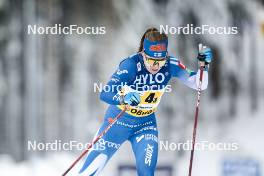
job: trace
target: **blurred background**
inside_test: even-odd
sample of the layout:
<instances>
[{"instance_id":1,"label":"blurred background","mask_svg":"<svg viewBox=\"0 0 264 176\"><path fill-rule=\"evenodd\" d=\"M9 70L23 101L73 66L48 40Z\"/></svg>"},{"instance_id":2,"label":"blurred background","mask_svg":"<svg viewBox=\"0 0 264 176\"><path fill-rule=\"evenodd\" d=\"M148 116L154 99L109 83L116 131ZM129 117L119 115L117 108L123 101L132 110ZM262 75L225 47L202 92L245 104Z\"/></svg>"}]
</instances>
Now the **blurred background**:
<instances>
[{"instance_id":1,"label":"blurred background","mask_svg":"<svg viewBox=\"0 0 264 176\"><path fill-rule=\"evenodd\" d=\"M206 24L212 26L237 26L239 33L235 35L182 35L169 35L169 54L179 58L189 69L197 70L197 64L196 60L198 43L202 42L213 49L214 60L210 66L210 80L208 89L202 93L197 137L199 141L238 143L238 150L232 151L196 151L193 169L193 176L263 176L264 164L263 140L264 124L264 79L262 78L264 66L263 56L264 50L264 0L258 0L148 0L143 1L100 0L0 0L0 175L5 176L38 176L47 175L52 176L61 175L81 152L77 150L65 151L36 151L28 150L28 141L35 141L45 143L59 140L63 143L73 140L85 143L91 141L97 129L101 124L107 105L99 100L99 92L94 92L94 83L106 83L110 76L116 69L121 60L136 52L142 35L148 27L164 25L175 26L185 26L190 23L199 26ZM173 91L164 95L157 114L160 140L175 143L191 140L195 106L197 93L173 79L171 83ZM159 154L157 176L180 176L187 175L190 151L176 150L160 150ZM56 24L100 27L104 25L106 33L102 35L73 34L69 35L59 34L35 35L27 33L28 25L51 26ZM129 143L125 143L107 165L102 175L114 176L137 175L133 169L135 163L131 148ZM75 175L80 168L81 161L69 175Z\"/></svg>"}]
</instances>

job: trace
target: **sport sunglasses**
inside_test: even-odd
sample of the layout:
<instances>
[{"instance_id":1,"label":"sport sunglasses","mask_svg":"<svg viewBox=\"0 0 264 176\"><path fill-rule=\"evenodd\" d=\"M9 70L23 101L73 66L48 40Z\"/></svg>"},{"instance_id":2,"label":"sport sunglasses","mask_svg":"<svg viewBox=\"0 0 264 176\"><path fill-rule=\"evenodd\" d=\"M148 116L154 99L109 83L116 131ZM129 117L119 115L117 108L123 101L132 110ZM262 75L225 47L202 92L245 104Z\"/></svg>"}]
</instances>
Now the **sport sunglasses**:
<instances>
[{"instance_id":1,"label":"sport sunglasses","mask_svg":"<svg viewBox=\"0 0 264 176\"><path fill-rule=\"evenodd\" d=\"M149 65L154 65L158 64L160 67L164 66L167 60L167 58L166 57L162 58L154 58L150 57L145 54L146 60Z\"/></svg>"}]
</instances>

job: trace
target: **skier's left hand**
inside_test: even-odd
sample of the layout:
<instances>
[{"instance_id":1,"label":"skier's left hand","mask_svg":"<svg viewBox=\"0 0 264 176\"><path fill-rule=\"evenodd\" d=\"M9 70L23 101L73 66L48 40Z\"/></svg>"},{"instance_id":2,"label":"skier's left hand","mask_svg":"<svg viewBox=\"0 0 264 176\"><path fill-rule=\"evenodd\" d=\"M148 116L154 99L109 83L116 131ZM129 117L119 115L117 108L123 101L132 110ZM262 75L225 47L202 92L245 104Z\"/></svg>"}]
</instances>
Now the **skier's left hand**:
<instances>
[{"instance_id":1,"label":"skier's left hand","mask_svg":"<svg viewBox=\"0 0 264 176\"><path fill-rule=\"evenodd\" d=\"M202 66L210 64L212 60L212 52L210 48L205 46L204 46L201 51L199 51L197 58L200 62L201 67Z\"/></svg>"}]
</instances>

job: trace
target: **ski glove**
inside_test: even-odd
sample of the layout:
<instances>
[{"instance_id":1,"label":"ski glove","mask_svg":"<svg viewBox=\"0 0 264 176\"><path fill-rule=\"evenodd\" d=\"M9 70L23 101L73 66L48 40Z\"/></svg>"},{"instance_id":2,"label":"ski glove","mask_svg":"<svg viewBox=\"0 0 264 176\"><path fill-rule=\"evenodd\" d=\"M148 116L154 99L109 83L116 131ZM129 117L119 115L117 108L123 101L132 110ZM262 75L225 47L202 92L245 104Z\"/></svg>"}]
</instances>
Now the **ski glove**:
<instances>
[{"instance_id":1,"label":"ski glove","mask_svg":"<svg viewBox=\"0 0 264 176\"><path fill-rule=\"evenodd\" d=\"M212 52L210 48L206 47L204 48L203 48L201 52L198 53L197 59L202 62L206 62L205 63L207 66L212 60Z\"/></svg>"},{"instance_id":2,"label":"ski glove","mask_svg":"<svg viewBox=\"0 0 264 176\"><path fill-rule=\"evenodd\" d=\"M131 92L125 95L123 100L124 104L127 104L131 106L137 106L140 102L141 100L139 94L136 92Z\"/></svg>"}]
</instances>

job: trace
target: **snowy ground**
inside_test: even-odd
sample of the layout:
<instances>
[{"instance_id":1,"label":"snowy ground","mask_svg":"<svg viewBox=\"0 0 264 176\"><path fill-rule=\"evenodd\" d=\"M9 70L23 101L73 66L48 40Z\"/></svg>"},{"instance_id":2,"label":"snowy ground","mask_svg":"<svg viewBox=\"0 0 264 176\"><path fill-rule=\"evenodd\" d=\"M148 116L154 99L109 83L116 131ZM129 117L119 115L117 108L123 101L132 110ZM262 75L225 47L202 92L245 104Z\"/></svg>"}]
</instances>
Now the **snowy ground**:
<instances>
[{"instance_id":1,"label":"snowy ground","mask_svg":"<svg viewBox=\"0 0 264 176\"><path fill-rule=\"evenodd\" d=\"M256 114L241 114L240 118L230 122L229 126L223 129L220 129L213 125L207 128L207 130L199 130L199 136L203 136L203 139L209 140L216 143L219 142L234 142L238 143L238 150L234 151L197 151L195 154L195 158L194 163L193 172L195 176L202 176L206 175L215 176L225 176L221 174L223 160L232 160L257 162L260 166L260 171L261 169L263 173L264 155L263 149L264 143L262 135L263 133L263 123L264 125L263 111ZM187 175L188 169L189 156L185 156L178 165L179 171L178 175ZM260 176L258 175L242 173L238 174L231 174L227 176ZM217 133L225 133L224 137L217 138L212 136L217 136ZM240 170L254 170L251 168L245 168L241 167Z\"/></svg>"},{"instance_id":2,"label":"snowy ground","mask_svg":"<svg viewBox=\"0 0 264 176\"><path fill-rule=\"evenodd\" d=\"M250 159L256 161L260 165L260 169L263 173L264 154L263 150L264 142L262 137L264 120L263 115L263 109L257 113L251 114L242 112L239 114L239 118L236 118L232 121L224 128L219 128L216 123L209 126L211 127L205 127L202 123L199 127L199 136L203 138L197 141L208 140L211 142L236 142L240 145L237 151L196 151L193 170L194 176L203 176L207 175L212 176L225 176L221 175L222 163L225 159L238 160ZM57 176L62 174L69 165L75 158L77 156L66 153L59 153L51 154L43 158L34 158L29 161L20 163L15 163L12 159L7 156L0 156L0 175L3 176ZM178 158L175 157L175 151L160 151L159 164L168 164L172 165L174 169L174 176L182 176L187 175L188 171L189 157L189 152ZM126 163L130 164L134 162L134 159L129 143L125 143L104 170L102 175L113 176L117 175L117 166ZM77 171L80 167L78 164L69 175L76 175ZM239 175L240 176L254 176L249 174ZM132 153L128 157L127 153ZM228 175L231 176L239 176L237 175Z\"/></svg>"}]
</instances>

